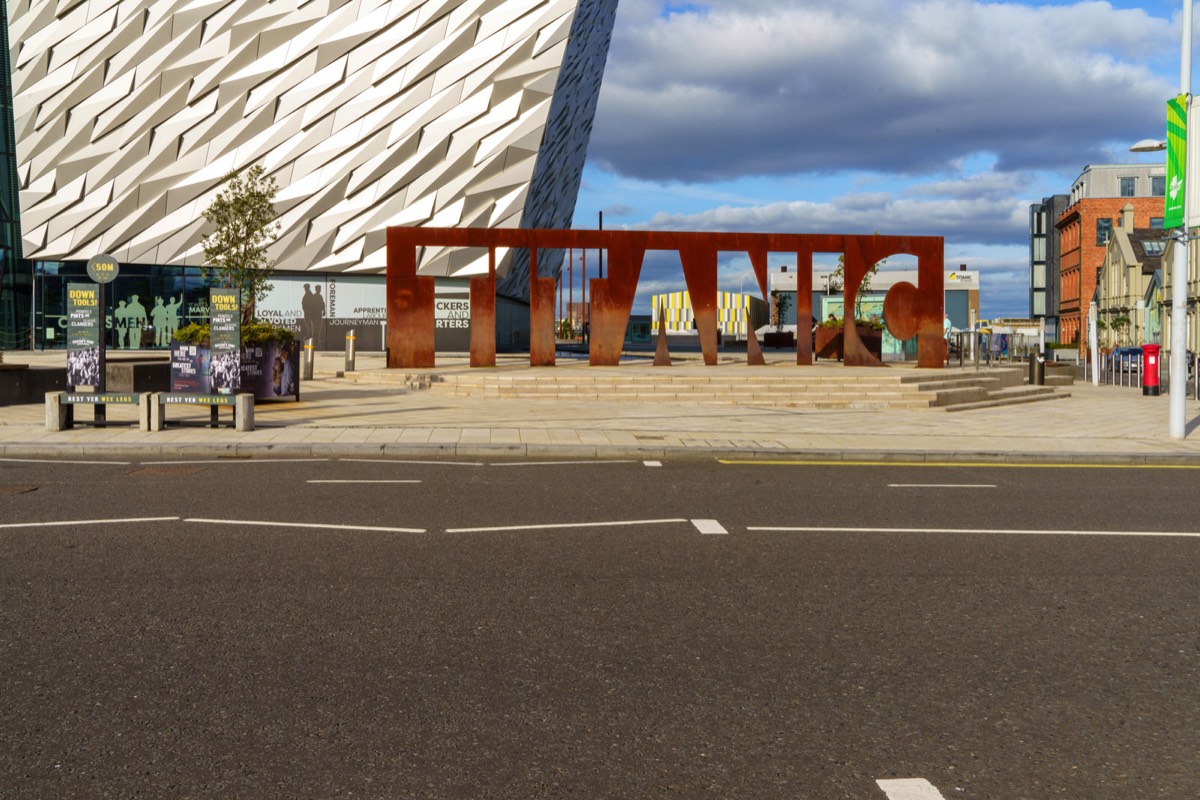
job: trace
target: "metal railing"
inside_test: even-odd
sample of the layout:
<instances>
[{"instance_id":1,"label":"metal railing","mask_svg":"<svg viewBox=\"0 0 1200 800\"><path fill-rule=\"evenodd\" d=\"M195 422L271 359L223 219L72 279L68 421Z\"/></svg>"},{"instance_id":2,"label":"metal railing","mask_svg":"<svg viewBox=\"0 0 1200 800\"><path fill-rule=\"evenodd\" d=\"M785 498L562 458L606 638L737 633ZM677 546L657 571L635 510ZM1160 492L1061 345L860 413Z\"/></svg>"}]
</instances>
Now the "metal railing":
<instances>
[{"instance_id":1,"label":"metal railing","mask_svg":"<svg viewBox=\"0 0 1200 800\"><path fill-rule=\"evenodd\" d=\"M1105 385L1139 388L1144 384L1144 359L1142 353L1114 352L1100 357L1098 383ZM1186 355L1185 362L1187 368L1186 395L1192 398L1200 398L1200 355L1189 351ZM1157 362L1160 391L1165 394L1169 391L1169 359L1164 357ZM1084 382L1093 378L1093 366L1088 360L1084 366Z\"/></svg>"}]
</instances>

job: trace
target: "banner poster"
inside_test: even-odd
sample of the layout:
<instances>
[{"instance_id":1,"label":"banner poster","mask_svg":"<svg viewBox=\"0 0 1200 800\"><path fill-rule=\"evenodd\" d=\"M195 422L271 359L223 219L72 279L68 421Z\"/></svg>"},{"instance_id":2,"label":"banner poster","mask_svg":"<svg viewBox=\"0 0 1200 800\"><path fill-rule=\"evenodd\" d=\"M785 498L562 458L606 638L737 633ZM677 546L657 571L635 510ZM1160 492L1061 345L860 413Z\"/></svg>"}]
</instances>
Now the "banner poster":
<instances>
[{"instance_id":1,"label":"banner poster","mask_svg":"<svg viewBox=\"0 0 1200 800\"><path fill-rule=\"evenodd\" d=\"M435 350L443 352L470 352L470 296L469 281L454 282L442 281L436 286L434 318L435 334Z\"/></svg>"},{"instance_id":2,"label":"banner poster","mask_svg":"<svg viewBox=\"0 0 1200 800\"><path fill-rule=\"evenodd\" d=\"M68 331L67 383L69 387L84 386L98 387L100 383L100 345L100 286L96 284L68 283Z\"/></svg>"},{"instance_id":3,"label":"banner poster","mask_svg":"<svg viewBox=\"0 0 1200 800\"><path fill-rule=\"evenodd\" d=\"M183 343L175 341L171 347L171 392L207 394L211 393L211 384L209 364L210 354L208 348Z\"/></svg>"},{"instance_id":4,"label":"banner poster","mask_svg":"<svg viewBox=\"0 0 1200 800\"><path fill-rule=\"evenodd\" d=\"M301 344L296 341L282 343L270 342L260 346L246 347L243 351L241 365L241 391L253 393L256 399L275 399L287 397L298 399L299 392L300 358Z\"/></svg>"},{"instance_id":5,"label":"banner poster","mask_svg":"<svg viewBox=\"0 0 1200 800\"><path fill-rule=\"evenodd\" d=\"M234 290L212 288L210 292L210 373L212 390L219 393L239 393L241 385L241 365L240 328L241 311L238 292Z\"/></svg>"},{"instance_id":6,"label":"banner poster","mask_svg":"<svg viewBox=\"0 0 1200 800\"><path fill-rule=\"evenodd\" d=\"M314 349L321 351L339 351L344 349L347 333L354 331L357 351L383 351L386 316L386 289L384 276L348 276L340 274L314 275L283 275L276 273L272 278L273 288L255 309L257 318L292 329L300 346L309 338L314 339Z\"/></svg>"}]
</instances>

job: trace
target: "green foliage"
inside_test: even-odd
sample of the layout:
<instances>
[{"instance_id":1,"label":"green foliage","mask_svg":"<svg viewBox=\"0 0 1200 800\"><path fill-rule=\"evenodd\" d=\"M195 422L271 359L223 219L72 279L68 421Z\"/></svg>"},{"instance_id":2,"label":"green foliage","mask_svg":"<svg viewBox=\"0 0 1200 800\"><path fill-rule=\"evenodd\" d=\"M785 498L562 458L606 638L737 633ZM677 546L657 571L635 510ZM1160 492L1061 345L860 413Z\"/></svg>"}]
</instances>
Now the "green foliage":
<instances>
[{"instance_id":1,"label":"green foliage","mask_svg":"<svg viewBox=\"0 0 1200 800\"><path fill-rule=\"evenodd\" d=\"M251 322L241 326L241 341L243 346L259 346L271 342L289 343L295 339L295 333L289 328L268 322ZM185 344L210 347L210 325L206 323L191 323L176 330L173 336L175 340Z\"/></svg>"},{"instance_id":2,"label":"green foliage","mask_svg":"<svg viewBox=\"0 0 1200 800\"><path fill-rule=\"evenodd\" d=\"M787 309L790 307L791 299L788 294L782 293L778 290L773 290L771 293L772 300L774 301L775 325L777 332L782 332L784 327L784 320Z\"/></svg>"},{"instance_id":3,"label":"green foliage","mask_svg":"<svg viewBox=\"0 0 1200 800\"><path fill-rule=\"evenodd\" d=\"M208 323L191 323L174 330L173 339L184 344L208 347L210 343L210 327Z\"/></svg>"},{"instance_id":4,"label":"green foliage","mask_svg":"<svg viewBox=\"0 0 1200 800\"><path fill-rule=\"evenodd\" d=\"M210 285L239 290L243 299L242 324L246 325L254 319L254 308L273 287L269 280L274 271L274 263L267 258L266 250L278 237L281 227L276 218L274 203L277 188L274 176L265 176L262 166L254 165L243 174L232 172L225 176L225 185L202 216L213 231L202 236L205 259L204 278Z\"/></svg>"}]
</instances>

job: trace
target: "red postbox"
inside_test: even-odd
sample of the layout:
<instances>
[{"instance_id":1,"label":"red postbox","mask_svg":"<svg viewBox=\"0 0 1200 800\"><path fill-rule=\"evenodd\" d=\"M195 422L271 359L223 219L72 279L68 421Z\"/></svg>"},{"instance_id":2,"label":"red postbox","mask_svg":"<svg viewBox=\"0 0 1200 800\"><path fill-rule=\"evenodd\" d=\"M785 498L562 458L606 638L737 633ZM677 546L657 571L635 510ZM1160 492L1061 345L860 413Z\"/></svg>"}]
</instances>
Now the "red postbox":
<instances>
[{"instance_id":1,"label":"red postbox","mask_svg":"<svg viewBox=\"0 0 1200 800\"><path fill-rule=\"evenodd\" d=\"M1159 362L1161 346L1156 344L1145 344L1142 346L1143 352L1143 396L1159 396L1160 392L1159 379Z\"/></svg>"}]
</instances>

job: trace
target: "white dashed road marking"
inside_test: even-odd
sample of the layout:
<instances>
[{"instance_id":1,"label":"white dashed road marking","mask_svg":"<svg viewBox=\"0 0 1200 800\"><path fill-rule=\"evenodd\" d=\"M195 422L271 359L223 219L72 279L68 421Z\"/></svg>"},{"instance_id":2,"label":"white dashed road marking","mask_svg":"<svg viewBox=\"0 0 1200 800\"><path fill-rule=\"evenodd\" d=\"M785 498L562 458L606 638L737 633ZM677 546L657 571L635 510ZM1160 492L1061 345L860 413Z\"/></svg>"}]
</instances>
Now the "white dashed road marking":
<instances>
[{"instance_id":1,"label":"white dashed road marking","mask_svg":"<svg viewBox=\"0 0 1200 800\"><path fill-rule=\"evenodd\" d=\"M495 462L491 466L505 467L510 466L549 466L572 465L613 464L620 464L637 463L632 460L579 460L575 461L553 461L531 462L526 461L518 462Z\"/></svg>"},{"instance_id":2,"label":"white dashed road marking","mask_svg":"<svg viewBox=\"0 0 1200 800\"><path fill-rule=\"evenodd\" d=\"M320 462L325 462L331 460L327 458L292 458L270 459L243 457L208 460L183 460L161 461L144 461L138 462L144 465L176 465L199 464L252 464L275 463Z\"/></svg>"},{"instance_id":3,"label":"white dashed road marking","mask_svg":"<svg viewBox=\"0 0 1200 800\"><path fill-rule=\"evenodd\" d=\"M469 466L478 467L485 465L481 462L461 462L449 461L415 460L381 459L369 459L339 458L338 461L352 463L382 463L399 464L432 465Z\"/></svg>"},{"instance_id":4,"label":"white dashed road marking","mask_svg":"<svg viewBox=\"0 0 1200 800\"><path fill-rule=\"evenodd\" d=\"M877 780L877 783L890 800L946 800L943 796L934 786L924 779L894 779L890 780Z\"/></svg>"},{"instance_id":5,"label":"white dashed road marking","mask_svg":"<svg viewBox=\"0 0 1200 800\"><path fill-rule=\"evenodd\" d=\"M119 524L141 522L158 522L179 520L179 517L153 517L147 518L98 519L88 520L56 521L0 524L0 529L30 528L41 527L110 524Z\"/></svg>"},{"instance_id":6,"label":"white dashed road marking","mask_svg":"<svg viewBox=\"0 0 1200 800\"><path fill-rule=\"evenodd\" d=\"M362 526L335 524L322 524L290 522L208 519L204 518L185 518L183 522L247 526L258 526L357 531L404 533L424 533L426 529L410 528Z\"/></svg>"},{"instance_id":7,"label":"white dashed road marking","mask_svg":"<svg viewBox=\"0 0 1200 800\"><path fill-rule=\"evenodd\" d=\"M15 463L35 463L58 464L97 465L128 465L132 462L120 461L89 461L73 460L51 459L33 459L11 458L0 458L0 462Z\"/></svg>"},{"instance_id":8,"label":"white dashed road marking","mask_svg":"<svg viewBox=\"0 0 1200 800\"><path fill-rule=\"evenodd\" d=\"M396 479L392 480L386 479L310 479L305 482L312 484L417 484L423 482L419 480L409 479Z\"/></svg>"},{"instance_id":9,"label":"white dashed road marking","mask_svg":"<svg viewBox=\"0 0 1200 800\"><path fill-rule=\"evenodd\" d=\"M747 531L778 532L833 532L856 533L943 534L1043 535L1090 536L1170 537L1200 538L1200 532L1131 531L1079 530L984 529L976 529L890 528L850 527L791 527L749 526Z\"/></svg>"},{"instance_id":10,"label":"white dashed road marking","mask_svg":"<svg viewBox=\"0 0 1200 800\"><path fill-rule=\"evenodd\" d=\"M956 489L971 488L996 488L997 484L888 484L888 488L952 488Z\"/></svg>"},{"instance_id":11,"label":"white dashed road marking","mask_svg":"<svg viewBox=\"0 0 1200 800\"><path fill-rule=\"evenodd\" d=\"M446 530L449 533L499 532L529 530L542 530L605 527L645 525L689 522L685 519L659 519L655 520L637 520L573 523L540 524L488 527L462 528L452 528Z\"/></svg>"},{"instance_id":12,"label":"white dashed road marking","mask_svg":"<svg viewBox=\"0 0 1200 800\"><path fill-rule=\"evenodd\" d=\"M701 534L710 534L714 535L727 534L728 532L717 520L707 519L693 519L691 522Z\"/></svg>"},{"instance_id":13,"label":"white dashed road marking","mask_svg":"<svg viewBox=\"0 0 1200 800\"><path fill-rule=\"evenodd\" d=\"M650 460L648 461L644 461L644 466L649 467L662 467L662 461L654 461Z\"/></svg>"}]
</instances>

